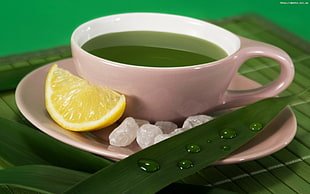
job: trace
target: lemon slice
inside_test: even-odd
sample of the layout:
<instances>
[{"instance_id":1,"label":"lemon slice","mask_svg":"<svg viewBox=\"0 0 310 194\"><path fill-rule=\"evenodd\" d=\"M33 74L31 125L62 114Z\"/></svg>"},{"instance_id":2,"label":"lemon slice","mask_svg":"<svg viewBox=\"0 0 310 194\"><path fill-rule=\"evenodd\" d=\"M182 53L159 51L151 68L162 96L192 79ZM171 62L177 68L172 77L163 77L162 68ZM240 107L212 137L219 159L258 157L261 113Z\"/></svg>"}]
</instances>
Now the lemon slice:
<instances>
[{"instance_id":1,"label":"lemon slice","mask_svg":"<svg viewBox=\"0 0 310 194\"><path fill-rule=\"evenodd\" d=\"M54 64L49 71L46 79L45 88L45 101L47 110L53 120L63 128L74 131L86 131L98 129L106 127L117 121L122 115L125 109L126 103L125 96L118 93L108 88L94 85L92 85L87 81L70 73L70 72L61 68Z\"/></svg>"}]
</instances>

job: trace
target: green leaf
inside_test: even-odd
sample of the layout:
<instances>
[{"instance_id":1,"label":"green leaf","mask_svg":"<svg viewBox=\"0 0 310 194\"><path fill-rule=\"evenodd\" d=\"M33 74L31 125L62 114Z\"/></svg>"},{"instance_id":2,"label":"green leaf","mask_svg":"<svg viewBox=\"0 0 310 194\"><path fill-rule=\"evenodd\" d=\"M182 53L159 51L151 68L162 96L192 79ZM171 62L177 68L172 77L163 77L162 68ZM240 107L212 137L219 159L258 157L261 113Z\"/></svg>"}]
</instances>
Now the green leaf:
<instances>
[{"instance_id":1,"label":"green leaf","mask_svg":"<svg viewBox=\"0 0 310 194\"><path fill-rule=\"evenodd\" d=\"M258 122L265 126L283 109L290 103L296 99L296 95L292 97L270 98L255 103L235 111L226 114L204 124L161 142L136 153L99 171L85 180L66 191L65 193L150 193L154 193L176 181L192 174L225 157L258 134L260 132L254 132L248 128L254 122ZM230 139L224 139L220 138L223 129L232 129L236 131L236 136ZM201 151L197 153L190 153L186 151L186 145L194 144L200 146ZM181 170L178 166L179 161L188 161L183 163L185 167L190 167ZM141 166L140 161L149 162ZM142 169L149 169L149 172L143 171ZM192 165L188 164L192 161Z\"/></svg>"},{"instance_id":2,"label":"green leaf","mask_svg":"<svg viewBox=\"0 0 310 194\"><path fill-rule=\"evenodd\" d=\"M60 193L69 187L73 185L79 181L86 178L91 175L89 173L81 172L73 170L52 166L42 165L28 165L26 166L22 166L16 167L0 170L0 185L10 185L15 186L29 190L35 191L43 193Z\"/></svg>"},{"instance_id":3,"label":"green leaf","mask_svg":"<svg viewBox=\"0 0 310 194\"><path fill-rule=\"evenodd\" d=\"M194 185L177 183L173 183L156 193L159 194L177 194L175 193L182 194L187 194L191 193L198 194L236 194L236 192L229 191L221 188L215 187L210 187L198 185Z\"/></svg>"},{"instance_id":4,"label":"green leaf","mask_svg":"<svg viewBox=\"0 0 310 194\"><path fill-rule=\"evenodd\" d=\"M10 190L24 190L24 192L29 191L41 193L60 193L64 191L69 187L82 180L90 176L90 174L58 167L42 165L29 165L25 166L15 167L3 170L0 170L0 194L2 189L6 194ZM188 193L203 194L233 194L236 192L229 191L221 188L196 185L184 184L178 183L174 183L157 192L160 194Z\"/></svg>"},{"instance_id":5,"label":"green leaf","mask_svg":"<svg viewBox=\"0 0 310 194\"><path fill-rule=\"evenodd\" d=\"M88 172L94 172L111 164L112 162L103 158L94 155L85 151L73 147L58 141L32 128L22 124L12 121L6 119L0 118L0 155L2 159L13 165L42 164L58 166L71 169Z\"/></svg>"},{"instance_id":6,"label":"green leaf","mask_svg":"<svg viewBox=\"0 0 310 194\"><path fill-rule=\"evenodd\" d=\"M31 66L26 62L20 62L22 63L18 63L17 65L21 64L21 67L17 68L14 68L14 69L10 66L9 65L2 65L2 69L3 68L6 66L8 67L8 69L2 70L0 72L0 78L1 76L0 83L0 91L3 91L11 89L15 89L18 84L22 78L30 72L37 68L41 66L43 64L37 65L31 65Z\"/></svg>"}]
</instances>

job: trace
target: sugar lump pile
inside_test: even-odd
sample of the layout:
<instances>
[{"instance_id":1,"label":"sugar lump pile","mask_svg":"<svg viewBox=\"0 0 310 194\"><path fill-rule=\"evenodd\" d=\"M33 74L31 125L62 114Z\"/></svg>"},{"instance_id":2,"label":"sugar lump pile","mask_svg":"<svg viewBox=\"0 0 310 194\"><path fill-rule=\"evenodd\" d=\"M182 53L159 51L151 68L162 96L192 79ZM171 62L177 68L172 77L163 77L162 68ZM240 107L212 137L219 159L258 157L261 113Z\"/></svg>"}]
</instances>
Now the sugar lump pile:
<instances>
[{"instance_id":1,"label":"sugar lump pile","mask_svg":"<svg viewBox=\"0 0 310 194\"><path fill-rule=\"evenodd\" d=\"M149 121L137 119L130 117L125 118L122 123L111 132L109 136L109 140L110 144L115 146L122 147L130 145L135 140L141 148L145 148L180 133L209 121L214 118L206 115L194 115L196 116L191 116L186 119L183 124L181 128L178 128L177 124L169 121L158 121L153 124L152 125Z\"/></svg>"}]
</instances>

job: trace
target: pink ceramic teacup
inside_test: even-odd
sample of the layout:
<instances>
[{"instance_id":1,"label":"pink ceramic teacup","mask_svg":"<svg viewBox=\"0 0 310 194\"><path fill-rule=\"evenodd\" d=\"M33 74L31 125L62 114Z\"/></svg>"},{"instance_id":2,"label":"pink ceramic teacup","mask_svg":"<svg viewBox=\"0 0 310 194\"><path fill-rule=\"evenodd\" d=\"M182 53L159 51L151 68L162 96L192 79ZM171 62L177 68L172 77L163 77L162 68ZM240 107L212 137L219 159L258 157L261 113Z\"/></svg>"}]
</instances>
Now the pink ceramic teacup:
<instances>
[{"instance_id":1,"label":"pink ceramic teacup","mask_svg":"<svg viewBox=\"0 0 310 194\"><path fill-rule=\"evenodd\" d=\"M275 96L287 88L294 78L294 67L290 58L284 51L271 45L247 39L236 35L224 29L204 21L186 17L166 14L150 13L128 13L103 17L84 23L73 32L71 40L72 54L76 69L79 75L94 84L106 86L126 95L127 99L127 107L124 115L152 121L163 120L178 121L188 116L207 112L221 106L225 108L245 105L264 98ZM99 35L115 32L122 32L124 31L156 31L177 33L192 36L210 41L223 49L228 56L220 60L209 63L190 66L162 68L130 65L120 63L97 57L80 48L85 42ZM279 63L281 70L280 75L272 82L254 90L238 91L227 91L228 87L239 68L246 60L255 57L268 57Z\"/></svg>"}]
</instances>

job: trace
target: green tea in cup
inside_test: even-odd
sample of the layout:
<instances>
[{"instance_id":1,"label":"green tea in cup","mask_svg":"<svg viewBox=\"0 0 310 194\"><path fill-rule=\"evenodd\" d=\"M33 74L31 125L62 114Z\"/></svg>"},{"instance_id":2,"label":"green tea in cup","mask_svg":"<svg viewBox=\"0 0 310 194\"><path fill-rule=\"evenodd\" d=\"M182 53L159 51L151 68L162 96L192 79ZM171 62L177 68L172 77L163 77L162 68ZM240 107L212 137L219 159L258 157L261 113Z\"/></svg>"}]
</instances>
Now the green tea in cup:
<instances>
[{"instance_id":1,"label":"green tea in cup","mask_svg":"<svg viewBox=\"0 0 310 194\"><path fill-rule=\"evenodd\" d=\"M122 32L117 32L100 35L86 42L82 47L86 51L98 57L125 64L154 67L169 67L188 66L213 62L226 57L227 53L220 47L206 40L187 35L174 33L154 31L124 31Z\"/></svg>"}]
</instances>

